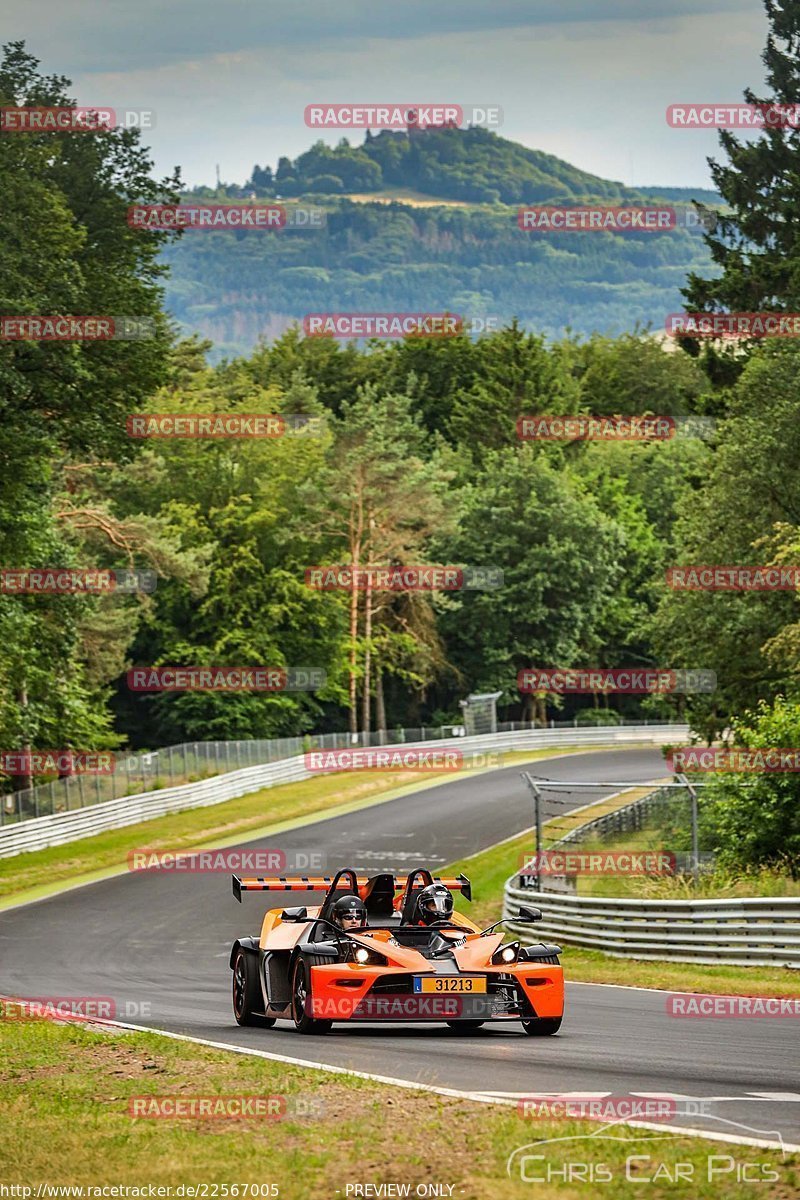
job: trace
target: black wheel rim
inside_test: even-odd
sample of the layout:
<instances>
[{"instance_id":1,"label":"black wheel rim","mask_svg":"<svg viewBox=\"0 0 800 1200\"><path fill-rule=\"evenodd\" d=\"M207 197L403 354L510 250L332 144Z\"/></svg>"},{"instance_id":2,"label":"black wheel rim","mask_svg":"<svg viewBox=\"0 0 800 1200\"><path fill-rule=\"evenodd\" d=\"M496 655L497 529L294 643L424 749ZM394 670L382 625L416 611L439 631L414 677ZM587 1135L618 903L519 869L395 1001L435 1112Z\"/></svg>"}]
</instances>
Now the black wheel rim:
<instances>
[{"instance_id":1,"label":"black wheel rim","mask_svg":"<svg viewBox=\"0 0 800 1200\"><path fill-rule=\"evenodd\" d=\"M241 1018L244 1012L246 989L246 969L243 955L239 955L235 964L233 982L233 1001L235 1014Z\"/></svg>"},{"instance_id":2,"label":"black wheel rim","mask_svg":"<svg viewBox=\"0 0 800 1200\"><path fill-rule=\"evenodd\" d=\"M293 995L295 1022L299 1023L306 1014L306 1010L308 995L305 979L305 972L302 964L298 964L295 973Z\"/></svg>"}]
</instances>

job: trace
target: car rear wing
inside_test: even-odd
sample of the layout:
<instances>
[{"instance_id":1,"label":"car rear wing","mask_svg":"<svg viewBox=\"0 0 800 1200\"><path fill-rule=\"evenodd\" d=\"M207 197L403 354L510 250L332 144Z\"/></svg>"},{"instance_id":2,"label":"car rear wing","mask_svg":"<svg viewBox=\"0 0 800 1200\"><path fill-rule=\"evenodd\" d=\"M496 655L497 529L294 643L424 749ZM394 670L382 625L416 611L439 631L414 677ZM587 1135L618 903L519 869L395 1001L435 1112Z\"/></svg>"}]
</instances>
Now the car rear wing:
<instances>
[{"instance_id":1,"label":"car rear wing","mask_svg":"<svg viewBox=\"0 0 800 1200\"><path fill-rule=\"evenodd\" d=\"M329 891L344 872L340 872L334 876L301 876L240 878L234 874L232 878L232 888L234 897L241 903L243 891L303 891L312 892ZM442 884L451 890L460 891L466 899L471 901L471 885L469 879L462 874L456 877L433 877L433 882ZM360 876L348 871L349 881L361 892L366 890L371 881L370 877ZM394 878L394 892L401 892L407 887L408 875Z\"/></svg>"}]
</instances>

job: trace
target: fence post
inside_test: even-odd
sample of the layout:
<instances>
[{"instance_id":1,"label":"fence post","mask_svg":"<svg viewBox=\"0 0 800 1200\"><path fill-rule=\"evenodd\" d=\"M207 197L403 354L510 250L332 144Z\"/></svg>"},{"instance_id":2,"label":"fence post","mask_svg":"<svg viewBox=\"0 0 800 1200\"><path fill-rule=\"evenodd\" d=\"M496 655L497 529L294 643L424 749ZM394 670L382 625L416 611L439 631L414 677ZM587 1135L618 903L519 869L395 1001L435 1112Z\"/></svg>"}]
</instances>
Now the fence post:
<instances>
[{"instance_id":1,"label":"fence post","mask_svg":"<svg viewBox=\"0 0 800 1200\"><path fill-rule=\"evenodd\" d=\"M534 797L535 819L535 848L537 868L535 876L535 890L541 892L540 856L542 847L541 795L540 789L527 772L522 772L521 776L531 791Z\"/></svg>"},{"instance_id":2,"label":"fence post","mask_svg":"<svg viewBox=\"0 0 800 1200\"><path fill-rule=\"evenodd\" d=\"M692 873L693 878L696 884L699 877L699 849L698 826L698 799L696 790L685 774L677 774L678 781L688 790L691 800L692 847Z\"/></svg>"}]
</instances>

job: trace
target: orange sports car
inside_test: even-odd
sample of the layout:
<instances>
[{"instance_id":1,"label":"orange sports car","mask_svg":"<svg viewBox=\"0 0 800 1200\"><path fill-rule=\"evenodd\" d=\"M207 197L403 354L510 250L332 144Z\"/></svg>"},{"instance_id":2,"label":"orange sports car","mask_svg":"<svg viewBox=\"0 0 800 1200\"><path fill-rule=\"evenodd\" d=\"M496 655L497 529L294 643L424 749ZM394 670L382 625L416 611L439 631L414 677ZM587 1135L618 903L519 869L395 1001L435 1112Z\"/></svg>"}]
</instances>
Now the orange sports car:
<instances>
[{"instance_id":1,"label":"orange sports car","mask_svg":"<svg viewBox=\"0 0 800 1200\"><path fill-rule=\"evenodd\" d=\"M471 900L470 881L465 877L435 878L423 867L401 878L385 871L366 879L347 867L332 877L233 878L233 894L240 902L244 891L290 891L327 892L321 906L268 909L263 919L260 936L240 937L231 949L234 1018L241 1025L273 1026L278 1019L291 1019L299 1033L326 1033L335 1021L443 1022L462 1031L478 1029L487 1021L519 1021L528 1036L550 1036L559 1030L563 1017L564 989L559 946L504 943L503 933L494 932L502 920L483 930L453 908L452 890ZM514 922L540 921L541 911L523 905Z\"/></svg>"}]
</instances>

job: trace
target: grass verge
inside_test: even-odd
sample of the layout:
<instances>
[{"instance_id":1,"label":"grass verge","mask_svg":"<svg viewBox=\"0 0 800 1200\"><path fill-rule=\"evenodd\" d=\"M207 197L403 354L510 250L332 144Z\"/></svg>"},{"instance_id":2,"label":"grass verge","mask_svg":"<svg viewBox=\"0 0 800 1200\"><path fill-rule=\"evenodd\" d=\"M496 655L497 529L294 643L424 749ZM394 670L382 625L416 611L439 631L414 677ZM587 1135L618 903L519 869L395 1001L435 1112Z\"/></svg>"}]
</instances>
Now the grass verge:
<instances>
[{"instance_id":1,"label":"grass verge","mask_svg":"<svg viewBox=\"0 0 800 1200\"><path fill-rule=\"evenodd\" d=\"M799 1154L671 1135L667 1123L659 1133L615 1125L614 1140L597 1140L598 1125L584 1121L523 1119L514 1107L487 1105L388 1086L346 1075L328 1074L139 1033L94 1032L88 1028L36 1020L0 1021L0 1098L5 1116L0 1126L0 1178L8 1185L156 1186L207 1185L207 1197L254 1195L277 1195L283 1200L345 1200L354 1185L407 1184L410 1194L451 1196L465 1200L514 1200L534 1194L530 1182L522 1181L516 1156L514 1174L507 1175L506 1160L519 1147L554 1138L574 1139L530 1148L543 1159L525 1164L527 1175L554 1175L553 1181L534 1184L538 1198L602 1195L609 1200L627 1200L636 1181L652 1200L680 1194L703 1200L725 1195L737 1199L753 1194L753 1183L737 1183L735 1164L760 1163L758 1195L773 1200L796 1193L800 1168ZM129 1115L132 1098L235 1096L285 1097L287 1115L279 1119L134 1118ZM595 1174L604 1167L599 1187L563 1183L563 1172L582 1168ZM683 1163L683 1186L671 1183Z\"/></svg>"},{"instance_id":2,"label":"grass verge","mask_svg":"<svg viewBox=\"0 0 800 1200\"><path fill-rule=\"evenodd\" d=\"M718 868L700 874L696 882L684 874L610 876L604 875L578 877L578 895L629 897L647 899L698 899L709 898L732 899L750 897L787 898L800 896L800 881L766 868L735 875ZM579 846L582 852L612 852L616 850L654 852L669 850L672 844L668 834L656 824L651 827L600 839L588 838Z\"/></svg>"},{"instance_id":3,"label":"grass verge","mask_svg":"<svg viewBox=\"0 0 800 1200\"><path fill-rule=\"evenodd\" d=\"M277 786L205 808L187 810L59 846L0 859L0 907L60 891L65 885L92 881L124 870L128 852L137 848L164 849L195 849L231 846L288 828L353 810L453 780L452 772L396 771L375 771L335 772L299 782ZM500 767L571 753L585 752L587 748L563 747L558 749L502 754Z\"/></svg>"}]
</instances>

